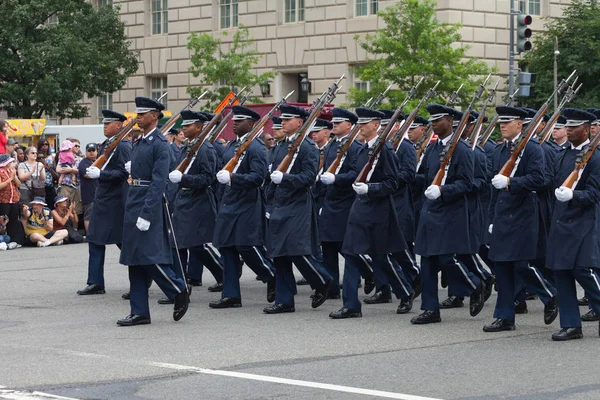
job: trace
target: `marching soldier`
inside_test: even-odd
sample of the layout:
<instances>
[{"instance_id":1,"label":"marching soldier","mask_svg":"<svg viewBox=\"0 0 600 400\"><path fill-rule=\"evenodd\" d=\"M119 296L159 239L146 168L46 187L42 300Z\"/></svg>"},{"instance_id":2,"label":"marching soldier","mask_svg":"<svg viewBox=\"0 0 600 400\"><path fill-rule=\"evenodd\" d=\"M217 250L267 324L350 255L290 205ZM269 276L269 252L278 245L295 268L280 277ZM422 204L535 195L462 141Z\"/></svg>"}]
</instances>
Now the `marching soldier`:
<instances>
[{"instance_id":1,"label":"marching soldier","mask_svg":"<svg viewBox=\"0 0 600 400\"><path fill-rule=\"evenodd\" d=\"M358 298L358 286L360 282L360 272L364 267L364 262L360 255L368 254L372 260L373 273L382 277L385 284L390 284L394 292L401 302L397 312L402 313L411 311L413 299L413 291L402 271L390 253L404 251L406 246L399 223L393 196L398 187L398 162L394 154L394 149L387 141L378 155L378 159L370 176L369 183L354 183L352 187L357 196L350 210L342 250L345 260L345 266L343 282L343 307L339 310L331 313L329 318L336 319L355 318L362 317L361 304ZM377 131L384 113L374 110L360 107L355 110L359 118L357 123L361 124L361 135L365 141L357 156L356 171L361 170L369 160L370 150L378 140Z\"/></svg>"},{"instance_id":2,"label":"marching soldier","mask_svg":"<svg viewBox=\"0 0 600 400\"><path fill-rule=\"evenodd\" d=\"M414 182L411 189L413 196L413 207L415 214L415 232L418 225L419 219L424 197L423 193L425 189L424 184L424 178L421 167L422 163L422 157L417 163L416 170L417 170ZM422 141L430 123L426 118L420 116L416 116L408 132L408 138L413 145L415 146ZM424 143L421 145L426 147L429 143Z\"/></svg>"},{"instance_id":3,"label":"marching soldier","mask_svg":"<svg viewBox=\"0 0 600 400\"><path fill-rule=\"evenodd\" d=\"M529 114L525 111L516 107L500 106L495 108L499 116L500 129L505 143L494 149L491 175L495 175L491 182L494 187L490 207L490 225L488 229L491 234L489 257L494 262L498 294L494 315L495 321L483 328L484 332L495 332L515 329L515 295L527 284L536 291L545 305L544 314L544 322L549 325L556 317L558 312L553 288L543 277L540 271L529 263L538 256L538 243L540 228L539 202L535 191L542 189L544 184L544 153L536 139L528 141L518 159L518 163L510 177L497 174L509 158L512 150L522 136L523 121Z\"/></svg>"},{"instance_id":4,"label":"marching soldier","mask_svg":"<svg viewBox=\"0 0 600 400\"><path fill-rule=\"evenodd\" d=\"M552 134L552 139L555 145L556 145L562 149L566 149L570 148L570 144L567 137L566 118L563 116L559 116L554 126Z\"/></svg>"},{"instance_id":5,"label":"marching soldier","mask_svg":"<svg viewBox=\"0 0 600 400\"><path fill-rule=\"evenodd\" d=\"M335 173L323 172L319 178L325 189L324 197L319 215L319 228L323 258L323 265L333 278L333 282L328 293L329 298L340 299L340 285L339 260L338 256L341 252L349 213L355 198L355 193L352 186L357 176L356 163L357 154L361 146L355 140L350 146L341 165ZM345 145L353 125L357 122L358 118L355 114L347 110L335 107L332 112L333 133L336 137L325 150L323 168L325 172L336 159L340 148Z\"/></svg>"},{"instance_id":6,"label":"marching soldier","mask_svg":"<svg viewBox=\"0 0 600 400\"><path fill-rule=\"evenodd\" d=\"M263 311L268 314L274 314L295 311L294 298L296 287L292 266L292 262L315 290L311 307L318 308L327 298L328 291L333 282L332 277L315 257L319 255L320 251L317 221L317 213L311 191L311 187L316 180L319 158L318 150L311 139L306 138L299 147L293 164L288 172L284 173L276 170L287 153L288 144L301 127L309 114L304 108L283 104L280 108L282 123L287 139L279 143L273 155L272 172L270 176L271 183L267 195L271 200L270 204L267 245L269 254L274 260L276 275L276 287L275 304L267 307Z\"/></svg>"},{"instance_id":7,"label":"marching soldier","mask_svg":"<svg viewBox=\"0 0 600 400\"><path fill-rule=\"evenodd\" d=\"M312 129L309 137L314 141L316 146L319 151L319 164L321 168L318 172L317 182L314 184L312 189L314 194L316 210L320 213L326 190L325 184L321 181L319 179L321 175L325 170L324 163L326 149L330 148L329 143L329 139L333 125L332 123L321 118L317 118L315 124Z\"/></svg>"},{"instance_id":8,"label":"marching soldier","mask_svg":"<svg viewBox=\"0 0 600 400\"><path fill-rule=\"evenodd\" d=\"M175 185L174 202L172 207L174 234L176 241L173 241L173 258L176 264L182 252L185 256L189 251L189 260L182 259L182 265L187 267L189 278L197 280L202 277L202 267L206 266L214 277L217 283L223 283L223 266L220 257L211 250L208 243L212 242L217 209L215 194L211 186L216 172L217 156L214 146L205 140L193 158L191 163L183 173L174 168L169 174L169 181ZM190 143L201 134L203 125L206 121L204 114L191 111L185 109L181 114L183 133ZM188 146L183 148L176 163L177 166L186 158L192 149ZM158 304L173 304L172 299L161 299ZM182 270L175 267L175 274L183 279Z\"/></svg>"},{"instance_id":9,"label":"marching soldier","mask_svg":"<svg viewBox=\"0 0 600 400\"><path fill-rule=\"evenodd\" d=\"M587 109L587 111L595 115L596 119L592 122L590 132L590 140L592 140L600 131L600 109L596 108L589 108L591 109Z\"/></svg>"},{"instance_id":10,"label":"marching soldier","mask_svg":"<svg viewBox=\"0 0 600 400\"><path fill-rule=\"evenodd\" d=\"M600 314L600 278L597 271L600 266L600 250L598 246L598 239L600 219L600 155L595 151L572 188L561 186L573 170L580 154L584 153L591 142L588 138L591 124L596 118L593 114L582 110L572 109L565 109L564 114L567 119L566 125L570 148L562 151L557 155L555 167L556 175L554 181L556 202L550 230L547 262L549 268L555 271L558 293L558 302L561 330L552 335L552 340L561 341L582 338L581 320L577 302L575 280L584 288L592 308L596 313Z\"/></svg>"},{"instance_id":11,"label":"marching soldier","mask_svg":"<svg viewBox=\"0 0 600 400\"><path fill-rule=\"evenodd\" d=\"M227 170L218 171L216 177L225 190L220 204L213 239L213 243L219 250L223 258L224 267L222 299L209 303L210 308L229 308L242 306L239 278L240 255L246 263L267 286L267 302L275 301L275 272L271 261L267 257L265 250L266 223L264 218L265 210L261 188L267 172L267 158L264 143L256 140L251 143L231 175ZM233 106L233 131L239 137L227 145L222 160L224 165L231 159L242 141L248 137L260 115L252 110L242 106Z\"/></svg>"},{"instance_id":12,"label":"marching soldier","mask_svg":"<svg viewBox=\"0 0 600 400\"><path fill-rule=\"evenodd\" d=\"M123 229L124 208L128 187L127 181L128 175L124 165L131 159L131 142L124 138L117 146L114 151L109 157L102 170L93 166L87 168L86 173L89 178L99 180L91 215L87 238L89 254L87 288L76 292L80 295L105 294L104 267L106 245L115 244L121 249ZM100 147L98 156L103 155L109 144L109 140L120 132L123 127L123 122L128 119L122 114L108 110L102 110L105 140Z\"/></svg>"},{"instance_id":13,"label":"marching soldier","mask_svg":"<svg viewBox=\"0 0 600 400\"><path fill-rule=\"evenodd\" d=\"M443 269L447 275L449 284L453 289L453 294L465 297L470 296L470 316L476 316L484 306L484 290L482 282L475 276L456 258L455 254L467 254L471 251L467 194L471 192L474 178L473 153L466 143L459 139L447 171L445 181L441 186L431 185L440 167L440 155L452 138L452 122L455 110L439 104L430 104L425 107L429 113L434 132L438 137L438 141L429 145L422 162L426 190L415 241L415 252L421 255L422 297L422 304L421 308L424 312L410 321L414 324L424 324L441 322L438 294L438 272Z\"/></svg>"},{"instance_id":14,"label":"marching soldier","mask_svg":"<svg viewBox=\"0 0 600 400\"><path fill-rule=\"evenodd\" d=\"M131 161L125 164L132 178L132 182L128 192L124 216L122 249L119 261L129 268L131 313L116 323L121 326L131 326L151 323L148 301L148 282L153 279L167 296L174 299L173 319L178 322L187 312L189 300L188 290L185 281L177 276L173 270L173 262L168 234L167 220L169 217L163 200L169 172L170 158L169 143L156 126L165 106L151 98L135 97L138 124L143 133L133 148Z\"/></svg>"}]
</instances>

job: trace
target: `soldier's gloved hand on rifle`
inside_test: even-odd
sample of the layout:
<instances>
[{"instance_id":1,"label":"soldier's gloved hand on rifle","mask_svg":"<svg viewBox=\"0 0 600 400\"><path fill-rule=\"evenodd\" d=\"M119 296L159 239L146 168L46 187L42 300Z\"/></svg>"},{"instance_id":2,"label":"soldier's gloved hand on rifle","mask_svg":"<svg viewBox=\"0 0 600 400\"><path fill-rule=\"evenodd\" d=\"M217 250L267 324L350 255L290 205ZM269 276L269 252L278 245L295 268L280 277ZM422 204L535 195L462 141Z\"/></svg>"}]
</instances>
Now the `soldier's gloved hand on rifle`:
<instances>
[{"instance_id":1,"label":"soldier's gloved hand on rifle","mask_svg":"<svg viewBox=\"0 0 600 400\"><path fill-rule=\"evenodd\" d=\"M276 184L280 184L282 181L283 177L283 173L279 171L274 171L270 176L271 180Z\"/></svg>"},{"instance_id":2,"label":"soldier's gloved hand on rifle","mask_svg":"<svg viewBox=\"0 0 600 400\"><path fill-rule=\"evenodd\" d=\"M435 200L441 197L441 190L439 186L437 185L431 185L426 189L425 193L424 193L427 198L431 200Z\"/></svg>"},{"instance_id":3,"label":"soldier's gloved hand on rifle","mask_svg":"<svg viewBox=\"0 0 600 400\"><path fill-rule=\"evenodd\" d=\"M504 189L508 187L509 179L508 177L499 174L495 176L494 177L491 182L494 187L499 190Z\"/></svg>"},{"instance_id":4,"label":"soldier's gloved hand on rifle","mask_svg":"<svg viewBox=\"0 0 600 400\"><path fill-rule=\"evenodd\" d=\"M224 184L229 184L231 181L231 174L226 170L220 170L216 175L216 177L219 183Z\"/></svg>"},{"instance_id":5,"label":"soldier's gloved hand on rifle","mask_svg":"<svg viewBox=\"0 0 600 400\"><path fill-rule=\"evenodd\" d=\"M362 183L354 183L352 186L354 191L358 194L360 195L364 195L368 193L368 184Z\"/></svg>"},{"instance_id":6,"label":"soldier's gloved hand on rifle","mask_svg":"<svg viewBox=\"0 0 600 400\"><path fill-rule=\"evenodd\" d=\"M335 175L329 172L325 172L321 175L320 179L324 184L329 185L333 184L335 180Z\"/></svg>"},{"instance_id":7,"label":"soldier's gloved hand on rifle","mask_svg":"<svg viewBox=\"0 0 600 400\"><path fill-rule=\"evenodd\" d=\"M562 186L556 189L555 190L555 196L559 202L567 202L573 199L573 190L569 188Z\"/></svg>"},{"instance_id":8,"label":"soldier's gloved hand on rifle","mask_svg":"<svg viewBox=\"0 0 600 400\"><path fill-rule=\"evenodd\" d=\"M169 173L169 180L173 183L180 183L182 179L182 175L183 175L179 170L175 170Z\"/></svg>"},{"instance_id":9,"label":"soldier's gloved hand on rifle","mask_svg":"<svg viewBox=\"0 0 600 400\"><path fill-rule=\"evenodd\" d=\"M136 227L141 231L148 231L150 226L150 221L148 221L142 218L138 217L136 224Z\"/></svg>"},{"instance_id":10,"label":"soldier's gloved hand on rifle","mask_svg":"<svg viewBox=\"0 0 600 400\"><path fill-rule=\"evenodd\" d=\"M488 230L490 234L492 234L493 228L493 224L490 224Z\"/></svg>"},{"instance_id":11,"label":"soldier's gloved hand on rifle","mask_svg":"<svg viewBox=\"0 0 600 400\"><path fill-rule=\"evenodd\" d=\"M131 171L131 161L129 161L124 164L125 171L126 170L130 175Z\"/></svg>"},{"instance_id":12,"label":"soldier's gloved hand on rifle","mask_svg":"<svg viewBox=\"0 0 600 400\"><path fill-rule=\"evenodd\" d=\"M98 179L100 175L100 169L96 167L92 166L91 166L86 169L86 175L91 179Z\"/></svg>"}]
</instances>

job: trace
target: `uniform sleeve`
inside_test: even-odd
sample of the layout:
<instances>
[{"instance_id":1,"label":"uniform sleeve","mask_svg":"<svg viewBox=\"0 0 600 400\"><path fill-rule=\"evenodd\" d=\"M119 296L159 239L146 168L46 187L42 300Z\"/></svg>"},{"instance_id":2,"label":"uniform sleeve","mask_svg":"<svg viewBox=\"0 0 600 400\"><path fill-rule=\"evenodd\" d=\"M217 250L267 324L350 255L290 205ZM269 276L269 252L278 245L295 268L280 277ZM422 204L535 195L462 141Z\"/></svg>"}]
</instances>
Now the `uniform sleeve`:
<instances>
[{"instance_id":1,"label":"uniform sleeve","mask_svg":"<svg viewBox=\"0 0 600 400\"><path fill-rule=\"evenodd\" d=\"M300 151L295 162L300 164L300 170L294 174L284 173L283 178L281 183L282 187L291 187L296 189L305 188L309 188L315 183L319 161L319 152L316 146L308 144L306 142L301 145Z\"/></svg>"},{"instance_id":2,"label":"uniform sleeve","mask_svg":"<svg viewBox=\"0 0 600 400\"><path fill-rule=\"evenodd\" d=\"M597 152L593 157L591 162L586 167L586 169L589 173L583 190L574 190L573 197L569 204L576 207L592 207L600 202L600 157Z\"/></svg>"},{"instance_id":3,"label":"uniform sleeve","mask_svg":"<svg viewBox=\"0 0 600 400\"><path fill-rule=\"evenodd\" d=\"M369 189L367 195L369 199L374 199L389 196L398 190L398 179L399 171L398 160L392 148L386 144L383 148L379 155L380 158L375 168L381 168L382 170L383 179L379 182L368 183Z\"/></svg>"},{"instance_id":4,"label":"uniform sleeve","mask_svg":"<svg viewBox=\"0 0 600 400\"><path fill-rule=\"evenodd\" d=\"M246 157L248 157L249 167L249 172L243 174L235 173L231 175L231 188L246 188L248 189L260 187L263 183L267 174L267 154L265 146L261 145L255 145L254 143L249 146Z\"/></svg>"},{"instance_id":5,"label":"uniform sleeve","mask_svg":"<svg viewBox=\"0 0 600 400\"><path fill-rule=\"evenodd\" d=\"M527 158L527 169L524 175L511 177L508 189L512 194L521 194L541 190L544 186L544 175L545 167L543 151L539 145L535 144L526 146Z\"/></svg>"},{"instance_id":6,"label":"uniform sleeve","mask_svg":"<svg viewBox=\"0 0 600 400\"><path fill-rule=\"evenodd\" d=\"M460 149L456 149L454 154L459 157L452 157L451 162L454 166L452 183L441 185L441 198L442 202L452 202L468 193L472 191L474 176L474 158L473 151L459 143L457 146L461 146ZM456 151L457 150L460 152L457 155Z\"/></svg>"},{"instance_id":7,"label":"uniform sleeve","mask_svg":"<svg viewBox=\"0 0 600 400\"><path fill-rule=\"evenodd\" d=\"M541 144L544 154L544 162L545 166L544 171L544 181L543 188L550 191L553 187L554 173L554 165L556 157L556 151L547 143Z\"/></svg>"},{"instance_id":8,"label":"uniform sleeve","mask_svg":"<svg viewBox=\"0 0 600 400\"><path fill-rule=\"evenodd\" d=\"M339 188L350 187L355 181L357 177L359 172L357 168L357 163L356 163L359 150L360 150L360 146L351 145L346 153L346 157L343 164L344 173L338 173L335 177L334 186Z\"/></svg>"},{"instance_id":9,"label":"uniform sleeve","mask_svg":"<svg viewBox=\"0 0 600 400\"><path fill-rule=\"evenodd\" d=\"M417 163L416 160L416 151L413 145L406 146L403 142L400 146L399 150L396 154L398 158L399 164L399 173L398 177L399 189L403 188L408 184L412 184L415 180Z\"/></svg>"},{"instance_id":10,"label":"uniform sleeve","mask_svg":"<svg viewBox=\"0 0 600 400\"><path fill-rule=\"evenodd\" d=\"M163 193L165 193L171 160L171 152L169 148L168 142L156 141L152 148L152 155L154 160L152 172L152 180L146 193L142 210L139 217L148 221L152 222L155 216L154 214L155 210L163 210L159 205L162 201ZM155 217L160 218L160 216Z\"/></svg>"},{"instance_id":11,"label":"uniform sleeve","mask_svg":"<svg viewBox=\"0 0 600 400\"><path fill-rule=\"evenodd\" d=\"M106 168L100 172L99 181L103 183L116 183L125 181L128 177L128 174L124 166L127 162L131 160L131 145L127 142L121 142L116 149L114 155L108 163Z\"/></svg>"},{"instance_id":12,"label":"uniform sleeve","mask_svg":"<svg viewBox=\"0 0 600 400\"><path fill-rule=\"evenodd\" d=\"M485 156L485 154L476 148L473 152L474 158L474 168L473 193L480 193L484 191L488 182L487 177L487 159Z\"/></svg>"},{"instance_id":13,"label":"uniform sleeve","mask_svg":"<svg viewBox=\"0 0 600 400\"><path fill-rule=\"evenodd\" d=\"M180 186L186 188L190 188L202 190L208 188L213 183L216 172L216 165L217 161L216 150L212 147L202 145L200 154L194 159L194 164L198 164L198 168L191 169L199 172L192 174L183 174Z\"/></svg>"}]
</instances>

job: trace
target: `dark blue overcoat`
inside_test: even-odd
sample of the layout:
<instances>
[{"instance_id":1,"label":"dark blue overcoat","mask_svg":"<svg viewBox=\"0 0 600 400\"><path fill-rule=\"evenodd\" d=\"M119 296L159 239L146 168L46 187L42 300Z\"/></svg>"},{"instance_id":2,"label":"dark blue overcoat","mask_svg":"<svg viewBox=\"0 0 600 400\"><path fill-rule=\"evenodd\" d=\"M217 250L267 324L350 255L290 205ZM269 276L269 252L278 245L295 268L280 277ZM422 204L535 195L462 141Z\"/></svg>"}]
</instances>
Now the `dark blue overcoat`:
<instances>
[{"instance_id":1,"label":"dark blue overcoat","mask_svg":"<svg viewBox=\"0 0 600 400\"><path fill-rule=\"evenodd\" d=\"M546 254L547 236L549 232L553 209L555 199L553 186L554 180L554 161L557 155L558 147L555 145L545 141L540 145L544 154L544 163L545 167L544 172L544 185L542 189L536 192L540 203L540 223L541 227L538 242L538 258L545 258Z\"/></svg>"},{"instance_id":2,"label":"dark blue overcoat","mask_svg":"<svg viewBox=\"0 0 600 400\"><path fill-rule=\"evenodd\" d=\"M416 176L416 169L417 165L416 158L416 151L414 145L407 140L402 140L396 154L398 161L399 168L398 181L398 189L393 195L395 207L402 232L405 239L409 244L414 241L416 228L415 221L415 215L413 195L412 191Z\"/></svg>"},{"instance_id":3,"label":"dark blue overcoat","mask_svg":"<svg viewBox=\"0 0 600 400\"><path fill-rule=\"evenodd\" d=\"M470 254L478 254L479 248L485 239L484 234L485 230L484 225L484 219L487 219L487 209L484 208L489 205L489 199L484 203L484 198L489 192L488 186L489 182L487 176L487 158L483 149L477 146L473 151L474 159L474 174L473 187L471 191L467 196L469 207L470 226L471 238L471 250Z\"/></svg>"}]
</instances>

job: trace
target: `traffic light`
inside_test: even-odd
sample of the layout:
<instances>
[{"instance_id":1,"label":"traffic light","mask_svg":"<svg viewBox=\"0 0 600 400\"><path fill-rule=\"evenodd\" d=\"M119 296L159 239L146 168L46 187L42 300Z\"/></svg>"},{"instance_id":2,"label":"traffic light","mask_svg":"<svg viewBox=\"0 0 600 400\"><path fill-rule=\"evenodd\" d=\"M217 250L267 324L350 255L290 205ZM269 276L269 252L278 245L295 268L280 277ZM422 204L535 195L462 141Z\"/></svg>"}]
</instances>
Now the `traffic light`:
<instances>
[{"instance_id":1,"label":"traffic light","mask_svg":"<svg viewBox=\"0 0 600 400\"><path fill-rule=\"evenodd\" d=\"M532 16L523 14L517 14L517 51L520 53L531 50L532 46L531 42L529 40L532 34L532 30L528 27L532 22Z\"/></svg>"},{"instance_id":2,"label":"traffic light","mask_svg":"<svg viewBox=\"0 0 600 400\"><path fill-rule=\"evenodd\" d=\"M527 72L519 72L518 77L519 90L518 95L520 97L534 97L534 85L536 81L536 74Z\"/></svg>"}]
</instances>

